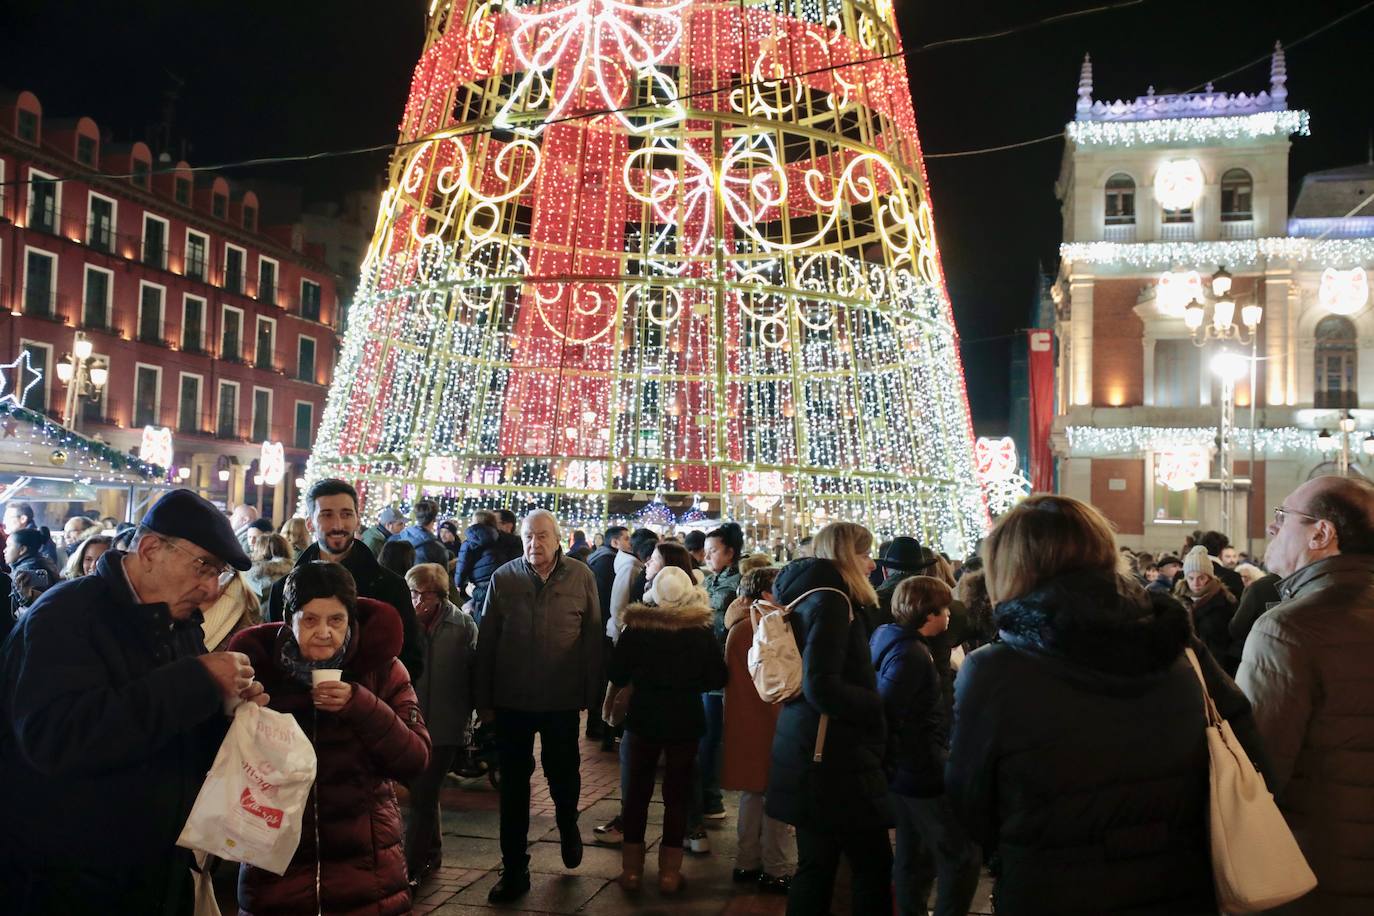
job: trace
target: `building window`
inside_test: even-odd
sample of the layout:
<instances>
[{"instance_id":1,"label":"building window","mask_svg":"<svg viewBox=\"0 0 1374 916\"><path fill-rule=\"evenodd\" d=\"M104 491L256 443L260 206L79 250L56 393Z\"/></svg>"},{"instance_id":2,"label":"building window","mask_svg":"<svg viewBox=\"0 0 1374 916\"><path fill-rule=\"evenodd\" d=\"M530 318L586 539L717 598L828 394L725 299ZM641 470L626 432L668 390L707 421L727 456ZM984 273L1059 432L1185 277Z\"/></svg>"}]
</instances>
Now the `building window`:
<instances>
[{"instance_id":1,"label":"building window","mask_svg":"<svg viewBox=\"0 0 1374 916\"><path fill-rule=\"evenodd\" d=\"M293 444L296 449L307 449L311 448L314 432L314 405L309 402L297 401L295 407L294 439Z\"/></svg>"},{"instance_id":2,"label":"building window","mask_svg":"<svg viewBox=\"0 0 1374 916\"><path fill-rule=\"evenodd\" d=\"M88 235L87 242L90 247L108 253L114 251L115 225L115 202L110 199L98 196L93 193L89 196L88 217Z\"/></svg>"},{"instance_id":3,"label":"building window","mask_svg":"<svg viewBox=\"0 0 1374 916\"><path fill-rule=\"evenodd\" d=\"M301 280L301 316L314 321L320 320L321 306L321 285L309 280Z\"/></svg>"},{"instance_id":4,"label":"building window","mask_svg":"<svg viewBox=\"0 0 1374 916\"><path fill-rule=\"evenodd\" d=\"M207 257L209 240L207 236L188 230L186 243L185 274L188 278L205 281L207 274Z\"/></svg>"},{"instance_id":5,"label":"building window","mask_svg":"<svg viewBox=\"0 0 1374 916\"><path fill-rule=\"evenodd\" d=\"M212 215L218 219L224 219L227 211L227 197L223 194L216 193L212 195Z\"/></svg>"},{"instance_id":6,"label":"building window","mask_svg":"<svg viewBox=\"0 0 1374 916\"><path fill-rule=\"evenodd\" d=\"M316 340L302 334L298 340L298 365L297 378L303 381L315 383L316 346Z\"/></svg>"},{"instance_id":7,"label":"building window","mask_svg":"<svg viewBox=\"0 0 1374 916\"><path fill-rule=\"evenodd\" d=\"M276 261L261 256L259 262L260 266L257 299L262 302L275 305L277 301L277 283L278 265Z\"/></svg>"},{"instance_id":8,"label":"building window","mask_svg":"<svg viewBox=\"0 0 1374 916\"><path fill-rule=\"evenodd\" d=\"M219 386L216 433L220 438L238 438L238 403L239 387L237 383L221 381Z\"/></svg>"},{"instance_id":9,"label":"building window","mask_svg":"<svg viewBox=\"0 0 1374 916\"><path fill-rule=\"evenodd\" d=\"M224 287L226 291L237 294L242 294L244 290L244 275L246 255L244 250L227 244L225 250Z\"/></svg>"},{"instance_id":10,"label":"building window","mask_svg":"<svg viewBox=\"0 0 1374 916\"><path fill-rule=\"evenodd\" d=\"M268 318L258 317L256 325L255 350L255 363L258 368L265 369L273 369L275 352L275 321Z\"/></svg>"},{"instance_id":11,"label":"building window","mask_svg":"<svg viewBox=\"0 0 1374 916\"><path fill-rule=\"evenodd\" d=\"M272 395L271 390L254 387L253 392L252 421L252 441L257 442L268 441L271 437L271 401Z\"/></svg>"},{"instance_id":12,"label":"building window","mask_svg":"<svg viewBox=\"0 0 1374 916\"><path fill-rule=\"evenodd\" d=\"M133 423L134 428L160 425L160 368L137 364L136 368L135 385L135 399Z\"/></svg>"},{"instance_id":13,"label":"building window","mask_svg":"<svg viewBox=\"0 0 1374 916\"><path fill-rule=\"evenodd\" d=\"M141 188L147 189L149 185L150 175L150 164L144 160L136 159L132 161L131 177L132 183Z\"/></svg>"},{"instance_id":14,"label":"building window","mask_svg":"<svg viewBox=\"0 0 1374 916\"><path fill-rule=\"evenodd\" d=\"M256 208L245 206L243 212L243 226L247 231L252 232L256 230L257 214Z\"/></svg>"},{"instance_id":15,"label":"building window","mask_svg":"<svg viewBox=\"0 0 1374 916\"><path fill-rule=\"evenodd\" d=\"M1331 315L1322 319L1316 326L1314 408L1358 408L1358 396L1356 388L1358 357L1356 330L1353 322L1345 316Z\"/></svg>"},{"instance_id":16,"label":"building window","mask_svg":"<svg viewBox=\"0 0 1374 916\"><path fill-rule=\"evenodd\" d=\"M88 265L85 269L83 300L82 322L85 327L95 329L108 330L110 323L110 312L112 279L113 273Z\"/></svg>"},{"instance_id":17,"label":"building window","mask_svg":"<svg viewBox=\"0 0 1374 916\"><path fill-rule=\"evenodd\" d=\"M183 432L200 433L201 399L202 379L198 375L182 373L180 377L180 386L178 406L178 429Z\"/></svg>"},{"instance_id":18,"label":"building window","mask_svg":"<svg viewBox=\"0 0 1374 916\"><path fill-rule=\"evenodd\" d=\"M190 205L192 184L190 180L182 177L177 177L174 181L174 198L175 202L186 207Z\"/></svg>"},{"instance_id":19,"label":"building window","mask_svg":"<svg viewBox=\"0 0 1374 916\"><path fill-rule=\"evenodd\" d=\"M161 269L166 267L168 232L168 222L150 214L145 214L142 259L144 264Z\"/></svg>"},{"instance_id":20,"label":"building window","mask_svg":"<svg viewBox=\"0 0 1374 916\"><path fill-rule=\"evenodd\" d=\"M30 169L29 201L28 226L33 229L49 233L56 233L58 224L58 202L59 198L58 183L54 177Z\"/></svg>"},{"instance_id":21,"label":"building window","mask_svg":"<svg viewBox=\"0 0 1374 916\"><path fill-rule=\"evenodd\" d=\"M29 365L33 371L40 374L41 378L39 382L21 393L22 399L21 406L34 411L42 413L47 411L49 390L52 347L48 345L32 341L22 341L20 350L29 355ZM24 378L24 385L28 384L29 378Z\"/></svg>"},{"instance_id":22,"label":"building window","mask_svg":"<svg viewBox=\"0 0 1374 916\"><path fill-rule=\"evenodd\" d=\"M185 351L192 353L203 353L203 334L205 309L206 303L204 299L187 295L184 299L181 348Z\"/></svg>"},{"instance_id":23,"label":"building window","mask_svg":"<svg viewBox=\"0 0 1374 916\"><path fill-rule=\"evenodd\" d=\"M1221 221L1227 222L1250 221L1253 217L1253 181L1249 172L1243 169L1231 169L1224 173L1221 179Z\"/></svg>"},{"instance_id":24,"label":"building window","mask_svg":"<svg viewBox=\"0 0 1374 916\"><path fill-rule=\"evenodd\" d=\"M37 144L39 119L37 113L27 110L21 109L18 113L17 125L19 139Z\"/></svg>"},{"instance_id":25,"label":"building window","mask_svg":"<svg viewBox=\"0 0 1374 916\"><path fill-rule=\"evenodd\" d=\"M243 311L226 305L222 310L222 342L220 354L221 358L234 362L242 362L243 327Z\"/></svg>"},{"instance_id":26,"label":"building window","mask_svg":"<svg viewBox=\"0 0 1374 916\"><path fill-rule=\"evenodd\" d=\"M83 134L77 136L76 147L76 158L78 163L90 167L95 167L96 138Z\"/></svg>"},{"instance_id":27,"label":"building window","mask_svg":"<svg viewBox=\"0 0 1374 916\"><path fill-rule=\"evenodd\" d=\"M57 273L57 260L56 256L46 252L30 249L26 255L26 264L24 298L24 314L32 316L46 318L53 318L55 303L55 280Z\"/></svg>"},{"instance_id":28,"label":"building window","mask_svg":"<svg viewBox=\"0 0 1374 916\"><path fill-rule=\"evenodd\" d=\"M1162 210L1162 222L1165 224L1191 224L1194 220L1194 210L1190 207L1178 210L1171 210L1166 208Z\"/></svg>"},{"instance_id":29,"label":"building window","mask_svg":"<svg viewBox=\"0 0 1374 916\"><path fill-rule=\"evenodd\" d=\"M1130 176L1123 173L1117 173L1107 181L1105 196L1105 221L1107 225L1127 225L1135 223L1135 196L1136 186L1134 181Z\"/></svg>"},{"instance_id":30,"label":"building window","mask_svg":"<svg viewBox=\"0 0 1374 916\"><path fill-rule=\"evenodd\" d=\"M138 339L142 342L160 344L164 343L162 334L165 299L165 290L160 287L145 283L140 287L140 296L138 322Z\"/></svg>"}]
</instances>

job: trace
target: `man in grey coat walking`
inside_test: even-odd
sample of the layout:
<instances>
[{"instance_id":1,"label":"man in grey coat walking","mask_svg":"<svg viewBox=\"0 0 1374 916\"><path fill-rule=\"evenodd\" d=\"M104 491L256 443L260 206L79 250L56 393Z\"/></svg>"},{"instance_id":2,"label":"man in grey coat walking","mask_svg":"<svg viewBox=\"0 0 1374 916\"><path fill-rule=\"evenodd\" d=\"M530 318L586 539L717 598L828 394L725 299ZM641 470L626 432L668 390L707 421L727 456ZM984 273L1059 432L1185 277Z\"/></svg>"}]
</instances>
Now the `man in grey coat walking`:
<instances>
[{"instance_id":1,"label":"man in grey coat walking","mask_svg":"<svg viewBox=\"0 0 1374 916\"><path fill-rule=\"evenodd\" d=\"M541 739L541 761L555 805L564 864L572 869L582 862L582 843L577 824L580 787L579 718L597 694L602 675L601 611L594 574L586 564L565 559L559 547L560 537L557 520L546 510L536 510L525 517L521 530L524 555L496 569L489 582L476 650L474 700L483 723L495 722L500 770L500 814L503 875L488 894L491 902L513 902L529 890L527 843L534 737Z\"/></svg>"},{"instance_id":2,"label":"man in grey coat walking","mask_svg":"<svg viewBox=\"0 0 1374 916\"><path fill-rule=\"evenodd\" d=\"M1374 541L1374 485L1361 479L1327 476L1303 483L1276 509L1265 559L1269 570L1284 577L1278 584L1282 601L1259 617L1247 639L1236 680L1252 703L1257 724L1272 763L1272 792L1319 881L1316 890L1277 912L1337 916L1374 913L1374 737Z\"/></svg>"}]
</instances>

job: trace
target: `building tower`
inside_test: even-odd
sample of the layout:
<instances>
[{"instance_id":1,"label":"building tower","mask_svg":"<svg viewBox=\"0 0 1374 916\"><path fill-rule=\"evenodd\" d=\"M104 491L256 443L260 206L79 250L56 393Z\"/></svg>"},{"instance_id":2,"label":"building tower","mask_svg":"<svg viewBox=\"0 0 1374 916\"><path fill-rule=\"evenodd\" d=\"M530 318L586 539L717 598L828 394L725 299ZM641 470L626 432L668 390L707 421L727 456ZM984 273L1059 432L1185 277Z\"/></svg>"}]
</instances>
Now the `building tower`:
<instances>
[{"instance_id":1,"label":"building tower","mask_svg":"<svg viewBox=\"0 0 1374 916\"><path fill-rule=\"evenodd\" d=\"M368 508L429 493L457 512L481 506L548 507L568 521L588 523L632 514L655 497L735 518L775 535L805 534L832 518L862 520L877 530L910 533L955 552L969 549L987 521L971 463L971 433L959 354L938 255L911 101L890 1L721 5L685 0L556 0L538 5L514 0L435 2L348 333L309 473L357 481Z\"/></svg>"}]
</instances>

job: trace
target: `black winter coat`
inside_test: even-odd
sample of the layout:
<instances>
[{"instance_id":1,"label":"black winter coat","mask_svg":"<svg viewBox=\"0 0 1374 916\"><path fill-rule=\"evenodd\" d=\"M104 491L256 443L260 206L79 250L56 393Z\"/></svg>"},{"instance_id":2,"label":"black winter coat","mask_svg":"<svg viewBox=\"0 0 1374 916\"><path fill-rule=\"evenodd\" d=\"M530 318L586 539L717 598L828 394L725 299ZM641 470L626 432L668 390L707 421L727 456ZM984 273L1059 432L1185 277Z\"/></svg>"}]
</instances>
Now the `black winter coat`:
<instances>
[{"instance_id":1,"label":"black winter coat","mask_svg":"<svg viewBox=\"0 0 1374 916\"><path fill-rule=\"evenodd\" d=\"M842 596L823 591L800 602L789 617L803 656L803 691L782 708L774 738L765 810L773 818L801 827L838 832L890 826L892 820L887 781L882 765L886 746L883 707L869 653L867 630L857 612L851 622L849 605ZM773 588L778 604L789 604L808 591L821 586L847 592L843 578L831 560L807 558L792 562L779 575ZM812 762L821 713L830 716L822 762Z\"/></svg>"},{"instance_id":2,"label":"black winter coat","mask_svg":"<svg viewBox=\"0 0 1374 916\"><path fill-rule=\"evenodd\" d=\"M608 668L609 679L617 686L633 685L625 726L626 731L654 742L678 742L698 741L707 730L701 694L724 686L728 672L712 631L712 608L704 600L699 604L675 610L639 603L629 605L622 616L621 632Z\"/></svg>"},{"instance_id":3,"label":"black winter coat","mask_svg":"<svg viewBox=\"0 0 1374 916\"><path fill-rule=\"evenodd\" d=\"M1191 645L1200 657L1212 696L1252 757L1261 757L1248 702L1191 632L1187 611L1176 601L1107 575L1078 573L1048 581L1030 595L998 605L996 615L1002 641L969 654L958 676L951 752L946 771L946 788L952 804L975 839L1001 856L996 901L1000 916L1092 914L1216 914L1208 838L1208 756L1201 690L1182 649Z\"/></svg>"},{"instance_id":4,"label":"black winter coat","mask_svg":"<svg viewBox=\"0 0 1374 916\"><path fill-rule=\"evenodd\" d=\"M592 569L596 582L602 617L603 628L609 622L611 609L612 592L615 576L614 563L618 550L608 545L603 545L595 550L587 559L588 566Z\"/></svg>"},{"instance_id":5,"label":"black winter coat","mask_svg":"<svg viewBox=\"0 0 1374 916\"><path fill-rule=\"evenodd\" d=\"M116 913L167 914L191 912L190 854L174 846L228 725L217 686L196 656L204 652L199 620L173 621L166 604L137 604L122 568L123 551L110 550L100 557L94 574L61 583L44 593L20 619L0 653L0 805L5 826L0 832L0 912L55 914Z\"/></svg>"},{"instance_id":6,"label":"black winter coat","mask_svg":"<svg viewBox=\"0 0 1374 916\"><path fill-rule=\"evenodd\" d=\"M358 595L390 604L398 613L402 622L404 643L398 657L405 666L413 683L423 672L425 653L423 638L405 580L391 571L382 567L376 557L361 541L356 541L341 564L354 577ZM283 622L285 576L272 585L265 622ZM318 543L312 543L297 557L296 566L320 559L320 549Z\"/></svg>"},{"instance_id":7,"label":"black winter coat","mask_svg":"<svg viewBox=\"0 0 1374 916\"><path fill-rule=\"evenodd\" d=\"M948 744L949 720L943 700L944 682L927 640L913 627L903 627L894 623L881 626L870 639L870 649L879 692L882 697L888 733L887 749L884 763L891 789L898 794L915 797L932 797L944 793L943 773Z\"/></svg>"},{"instance_id":8,"label":"black winter coat","mask_svg":"<svg viewBox=\"0 0 1374 916\"><path fill-rule=\"evenodd\" d=\"M1236 644L1229 632L1229 625L1237 610L1237 601L1223 585L1213 596L1205 601L1193 603L1192 609L1194 630L1229 676L1234 677L1240 662L1240 650L1244 642Z\"/></svg>"}]
</instances>

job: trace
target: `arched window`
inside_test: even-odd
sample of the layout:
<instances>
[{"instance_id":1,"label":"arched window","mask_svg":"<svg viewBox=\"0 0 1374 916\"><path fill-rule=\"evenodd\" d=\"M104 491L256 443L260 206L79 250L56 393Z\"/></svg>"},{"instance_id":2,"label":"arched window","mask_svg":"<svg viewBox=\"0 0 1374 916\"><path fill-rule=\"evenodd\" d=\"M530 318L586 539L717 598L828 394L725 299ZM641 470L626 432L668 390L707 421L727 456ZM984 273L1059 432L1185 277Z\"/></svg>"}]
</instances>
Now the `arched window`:
<instances>
[{"instance_id":1,"label":"arched window","mask_svg":"<svg viewBox=\"0 0 1374 916\"><path fill-rule=\"evenodd\" d=\"M1331 315L1322 319L1317 325L1315 335L1315 369L1314 408L1353 408L1358 406L1356 387L1358 356L1356 330L1352 320L1343 316Z\"/></svg>"},{"instance_id":2,"label":"arched window","mask_svg":"<svg viewBox=\"0 0 1374 916\"><path fill-rule=\"evenodd\" d=\"M1221 177L1221 218L1223 222L1233 222L1248 221L1253 218L1253 179L1248 171L1238 168L1229 170Z\"/></svg>"},{"instance_id":3,"label":"arched window","mask_svg":"<svg viewBox=\"0 0 1374 916\"><path fill-rule=\"evenodd\" d=\"M1136 186L1134 180L1127 174L1117 173L1106 182L1105 211L1105 221L1107 225L1133 225L1135 221L1135 196Z\"/></svg>"}]
</instances>

